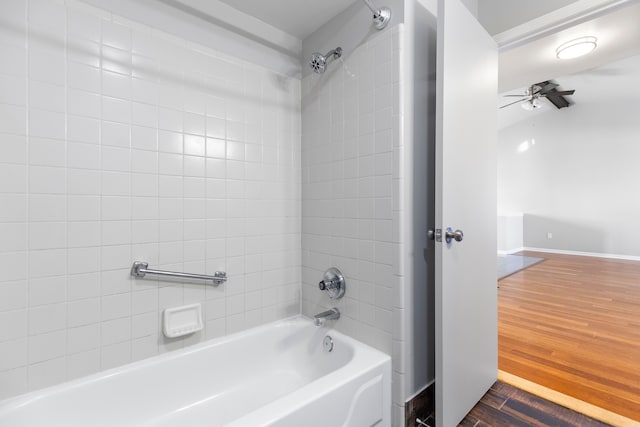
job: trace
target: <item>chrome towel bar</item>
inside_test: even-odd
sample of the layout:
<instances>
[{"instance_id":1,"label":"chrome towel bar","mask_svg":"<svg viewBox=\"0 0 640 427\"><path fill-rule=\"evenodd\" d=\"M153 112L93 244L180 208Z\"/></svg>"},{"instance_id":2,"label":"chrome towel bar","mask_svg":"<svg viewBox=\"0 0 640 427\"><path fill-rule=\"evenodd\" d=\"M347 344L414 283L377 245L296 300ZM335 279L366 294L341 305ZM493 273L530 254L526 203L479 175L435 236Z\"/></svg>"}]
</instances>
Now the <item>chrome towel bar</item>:
<instances>
[{"instance_id":1,"label":"chrome towel bar","mask_svg":"<svg viewBox=\"0 0 640 427\"><path fill-rule=\"evenodd\" d=\"M225 272L220 271L216 271L213 276L207 275L188 273L168 271L148 269L148 263L139 261L135 261L132 266L131 271L131 276L142 278L147 274L157 275L171 277L189 279L209 280L217 285L226 282L227 278Z\"/></svg>"}]
</instances>

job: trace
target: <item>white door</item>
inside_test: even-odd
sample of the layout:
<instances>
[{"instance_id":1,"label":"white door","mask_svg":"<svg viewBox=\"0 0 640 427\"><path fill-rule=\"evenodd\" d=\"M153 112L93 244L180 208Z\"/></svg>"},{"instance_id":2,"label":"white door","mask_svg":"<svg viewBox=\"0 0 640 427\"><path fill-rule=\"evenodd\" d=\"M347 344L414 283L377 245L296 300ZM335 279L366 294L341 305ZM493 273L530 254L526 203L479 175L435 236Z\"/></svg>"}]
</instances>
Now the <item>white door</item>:
<instances>
[{"instance_id":1,"label":"white door","mask_svg":"<svg viewBox=\"0 0 640 427\"><path fill-rule=\"evenodd\" d=\"M436 421L438 426L455 427L497 379L497 361L496 196L497 82L497 45L468 10L457 0L438 0L438 15L436 166L436 228L442 230L442 242L436 242L435 268L436 272ZM447 243L444 235L448 227L463 231L463 240Z\"/></svg>"}]
</instances>

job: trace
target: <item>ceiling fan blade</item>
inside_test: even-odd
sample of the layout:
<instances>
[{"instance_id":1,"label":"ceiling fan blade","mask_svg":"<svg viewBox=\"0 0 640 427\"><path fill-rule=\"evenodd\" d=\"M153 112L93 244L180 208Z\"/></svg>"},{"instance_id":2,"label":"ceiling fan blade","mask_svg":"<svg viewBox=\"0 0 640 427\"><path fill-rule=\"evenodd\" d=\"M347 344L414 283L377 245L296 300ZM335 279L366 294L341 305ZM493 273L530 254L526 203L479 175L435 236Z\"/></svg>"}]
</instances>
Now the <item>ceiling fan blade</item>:
<instances>
[{"instance_id":1,"label":"ceiling fan blade","mask_svg":"<svg viewBox=\"0 0 640 427\"><path fill-rule=\"evenodd\" d=\"M553 96L549 93L546 97L546 99L558 109L565 108L571 105L563 96Z\"/></svg>"},{"instance_id":2,"label":"ceiling fan blade","mask_svg":"<svg viewBox=\"0 0 640 427\"><path fill-rule=\"evenodd\" d=\"M520 97L525 98L523 97L528 97L528 95L521 95L509 94L507 95L503 95L503 97Z\"/></svg>"},{"instance_id":3,"label":"ceiling fan blade","mask_svg":"<svg viewBox=\"0 0 640 427\"><path fill-rule=\"evenodd\" d=\"M555 91L544 94L541 96L548 96L546 97L553 96L558 96L573 95L575 92L575 90L567 90L565 91Z\"/></svg>"},{"instance_id":4,"label":"ceiling fan blade","mask_svg":"<svg viewBox=\"0 0 640 427\"><path fill-rule=\"evenodd\" d=\"M541 88L538 92L540 94L545 94L550 91L552 90L559 85L555 83L547 81L536 84Z\"/></svg>"},{"instance_id":5,"label":"ceiling fan blade","mask_svg":"<svg viewBox=\"0 0 640 427\"><path fill-rule=\"evenodd\" d=\"M524 99L523 99L516 101L510 103L499 107L499 109L501 109L509 106L512 105L522 102L530 100L528 99L530 98L526 98Z\"/></svg>"}]
</instances>

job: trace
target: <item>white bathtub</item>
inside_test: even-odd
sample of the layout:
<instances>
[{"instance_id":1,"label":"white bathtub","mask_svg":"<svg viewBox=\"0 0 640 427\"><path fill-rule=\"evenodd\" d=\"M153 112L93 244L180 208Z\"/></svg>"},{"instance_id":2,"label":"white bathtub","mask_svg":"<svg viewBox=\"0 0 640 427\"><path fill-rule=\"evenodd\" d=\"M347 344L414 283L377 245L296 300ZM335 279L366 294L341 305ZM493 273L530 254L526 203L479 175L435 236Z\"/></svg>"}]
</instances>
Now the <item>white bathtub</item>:
<instances>
[{"instance_id":1,"label":"white bathtub","mask_svg":"<svg viewBox=\"0 0 640 427\"><path fill-rule=\"evenodd\" d=\"M13 427L61 426L68 427L178 426L237 427L285 426L289 427L390 426L390 388L391 362L388 356L331 329L315 327L308 319L297 317L270 324L128 365L91 376L0 402L0 426ZM333 338L334 348L330 353L323 349L322 340L328 333Z\"/></svg>"}]
</instances>

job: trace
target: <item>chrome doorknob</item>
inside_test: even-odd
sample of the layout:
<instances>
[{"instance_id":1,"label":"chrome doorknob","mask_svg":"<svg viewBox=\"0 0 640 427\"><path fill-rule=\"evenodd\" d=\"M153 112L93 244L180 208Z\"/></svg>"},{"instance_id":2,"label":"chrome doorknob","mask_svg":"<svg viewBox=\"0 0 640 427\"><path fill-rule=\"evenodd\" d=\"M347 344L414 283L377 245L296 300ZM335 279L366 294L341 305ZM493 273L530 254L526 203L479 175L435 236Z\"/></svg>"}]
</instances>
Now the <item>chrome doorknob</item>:
<instances>
[{"instance_id":1,"label":"chrome doorknob","mask_svg":"<svg viewBox=\"0 0 640 427\"><path fill-rule=\"evenodd\" d=\"M452 227L448 227L445 233L445 234L446 243L451 243L452 239L458 242L462 241L464 237L462 230L457 230L453 231Z\"/></svg>"}]
</instances>

